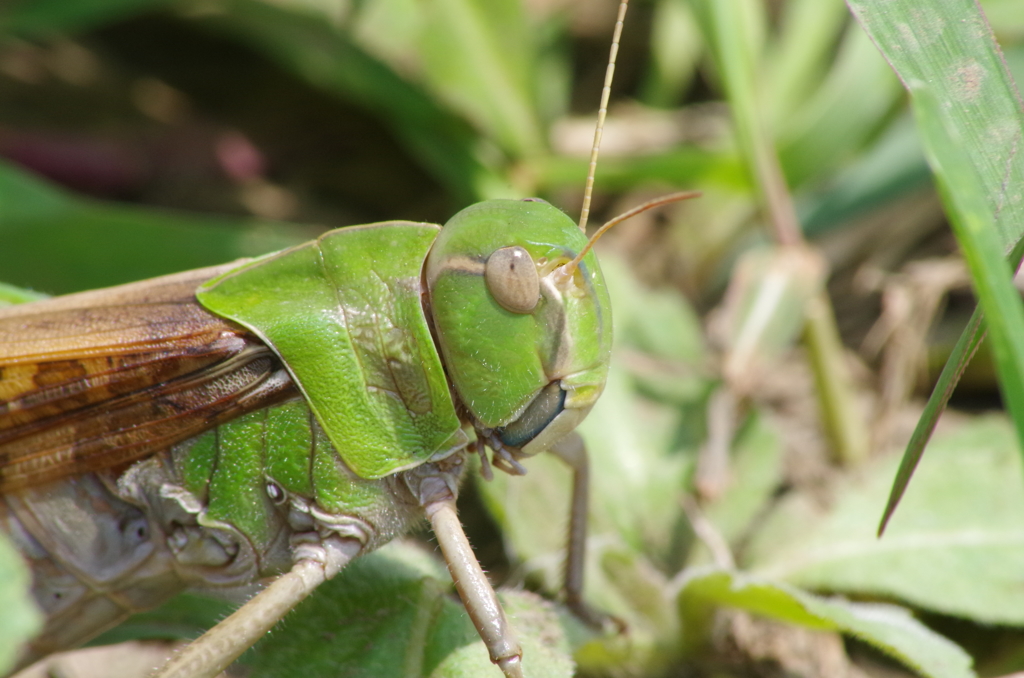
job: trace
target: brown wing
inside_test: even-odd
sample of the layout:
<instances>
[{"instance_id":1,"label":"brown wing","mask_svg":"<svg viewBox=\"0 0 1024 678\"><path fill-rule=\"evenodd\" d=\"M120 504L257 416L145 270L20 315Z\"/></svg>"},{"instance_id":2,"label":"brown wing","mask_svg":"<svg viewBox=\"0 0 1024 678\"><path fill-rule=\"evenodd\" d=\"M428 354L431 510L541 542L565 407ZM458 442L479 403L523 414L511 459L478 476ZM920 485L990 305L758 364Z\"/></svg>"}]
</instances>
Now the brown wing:
<instances>
[{"instance_id":1,"label":"brown wing","mask_svg":"<svg viewBox=\"0 0 1024 678\"><path fill-rule=\"evenodd\" d=\"M125 465L243 414L299 395L277 357L260 340L237 325L208 313L195 301L194 291L201 283L232 267L227 266L196 270L108 289L87 292L0 310L0 493L58 479L65 476Z\"/></svg>"}]
</instances>

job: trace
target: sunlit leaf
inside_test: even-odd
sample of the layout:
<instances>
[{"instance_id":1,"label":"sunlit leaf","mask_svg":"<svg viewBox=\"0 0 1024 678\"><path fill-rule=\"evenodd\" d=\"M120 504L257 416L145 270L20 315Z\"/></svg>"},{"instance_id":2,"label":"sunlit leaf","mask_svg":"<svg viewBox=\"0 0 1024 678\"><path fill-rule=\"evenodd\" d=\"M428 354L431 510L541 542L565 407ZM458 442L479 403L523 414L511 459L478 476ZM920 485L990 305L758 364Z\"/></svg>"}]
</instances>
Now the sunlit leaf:
<instances>
[{"instance_id":1,"label":"sunlit leaf","mask_svg":"<svg viewBox=\"0 0 1024 678\"><path fill-rule=\"evenodd\" d=\"M691 622L685 628L694 628L705 622L709 607L722 604L741 609L763 616L817 630L841 631L872 645L930 678L969 678L974 676L971 657L960 648L914 619L907 610L889 605L854 603L840 599L819 597L789 586L756 577L719 570L704 570L693 573L685 579L680 595L680 604L684 617Z\"/></svg>"},{"instance_id":2,"label":"sunlit leaf","mask_svg":"<svg viewBox=\"0 0 1024 678\"><path fill-rule=\"evenodd\" d=\"M878 539L873 525L898 460L892 456L865 469L863 478L846 480L832 491L832 507L824 512L809 495L796 495L786 499L764 523L749 549L746 565L762 576L817 590L886 597L940 613L972 619L980 623L1024 626L1024 527L1019 518L1024 512L1024 491L1019 446L1007 419L994 416L973 421L948 434L937 436L884 536Z\"/></svg>"}]
</instances>

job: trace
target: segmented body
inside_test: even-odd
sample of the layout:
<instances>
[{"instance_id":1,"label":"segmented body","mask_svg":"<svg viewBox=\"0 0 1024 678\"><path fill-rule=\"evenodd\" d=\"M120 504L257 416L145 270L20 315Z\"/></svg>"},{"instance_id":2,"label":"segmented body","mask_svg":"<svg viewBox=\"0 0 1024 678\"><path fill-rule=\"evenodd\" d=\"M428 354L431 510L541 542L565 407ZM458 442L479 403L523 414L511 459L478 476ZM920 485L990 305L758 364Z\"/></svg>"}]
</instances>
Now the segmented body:
<instances>
[{"instance_id":1,"label":"segmented body","mask_svg":"<svg viewBox=\"0 0 1024 678\"><path fill-rule=\"evenodd\" d=\"M290 569L297 545L316 543L331 535L359 543L361 553L386 543L423 516L407 485L432 473L455 486L461 472L461 457L369 481L354 474L333 448L276 357L245 331L206 312L193 301L196 286L229 267L220 267L0 311L0 525L31 564L34 596L47 617L46 626L18 665L82 643L134 613L151 608L189 587L229 591ZM313 499L318 489L330 492L347 510L327 513ZM141 459L110 466L109 457L126 448ZM80 343L68 329L75 320L86 323ZM139 432L165 431L155 442ZM117 339L114 346L103 344L107 334Z\"/></svg>"},{"instance_id":2,"label":"segmented body","mask_svg":"<svg viewBox=\"0 0 1024 678\"><path fill-rule=\"evenodd\" d=\"M121 474L103 470L5 494L0 499L0 527L13 539L32 567L34 596L47 618L45 629L22 660L21 667L48 654L81 644L135 613L155 607L188 587L228 593L290 569L296 544L317 543L330 534L359 543L361 554L388 542L423 516L406 484L408 475L420 478L433 472L457 484L462 458L450 459L443 471L433 464L377 480L354 479L349 490L363 497L345 513L329 514L273 476L273 457L288 453L344 466L301 400L249 414L137 463ZM280 418L306 419L308 435L296 440L305 450L281 444ZM263 458L257 465L238 461L239 443Z\"/></svg>"},{"instance_id":3,"label":"segmented body","mask_svg":"<svg viewBox=\"0 0 1024 678\"><path fill-rule=\"evenodd\" d=\"M50 653L78 645L131 614L160 604L186 586L174 564L174 558L163 533L143 509L119 498L100 474L88 474L0 496L0 528L10 536L31 567L34 598L46 616L45 630L22 659L24 665Z\"/></svg>"}]
</instances>

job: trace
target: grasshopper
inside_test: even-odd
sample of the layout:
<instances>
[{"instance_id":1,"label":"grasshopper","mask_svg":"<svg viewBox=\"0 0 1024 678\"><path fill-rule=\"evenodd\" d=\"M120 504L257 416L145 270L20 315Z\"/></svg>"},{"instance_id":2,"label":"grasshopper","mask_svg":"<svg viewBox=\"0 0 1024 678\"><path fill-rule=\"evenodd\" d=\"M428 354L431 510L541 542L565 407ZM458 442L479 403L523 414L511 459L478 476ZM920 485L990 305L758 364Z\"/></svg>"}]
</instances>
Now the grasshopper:
<instances>
[{"instance_id":1,"label":"grasshopper","mask_svg":"<svg viewBox=\"0 0 1024 678\"><path fill-rule=\"evenodd\" d=\"M521 461L542 451L554 452L576 471L565 586L567 604L591 622L597 618L581 600L587 493L585 448L575 430L603 390L611 347L611 310L600 267L590 247L605 229L638 211L691 194L663 197L610 222L588 241L584 232L597 152L626 2L621 3L579 225L540 199L488 201L465 209L441 226L410 222L386 222L331 231L309 243L260 258L0 310L0 523L33 566L34 596L48 617L43 635L29 648L22 665L58 649L77 645L136 611L151 608L189 586L234 588L273 575L281 575L242 607L170 661L159 676L215 676L318 586L352 561L428 518L464 604L493 661L508 678L522 676L522 650L456 516L455 501L470 455L479 455L485 477L493 467L513 475L526 472Z\"/></svg>"}]
</instances>

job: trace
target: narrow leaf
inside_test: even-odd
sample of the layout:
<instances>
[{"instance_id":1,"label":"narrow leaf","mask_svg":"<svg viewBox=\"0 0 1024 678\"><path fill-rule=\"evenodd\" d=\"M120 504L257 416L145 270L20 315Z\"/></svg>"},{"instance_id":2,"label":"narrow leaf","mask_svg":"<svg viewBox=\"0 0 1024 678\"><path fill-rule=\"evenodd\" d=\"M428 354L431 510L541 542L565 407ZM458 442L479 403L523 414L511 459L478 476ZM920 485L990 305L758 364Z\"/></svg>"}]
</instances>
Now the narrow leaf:
<instances>
[{"instance_id":1,"label":"narrow leaf","mask_svg":"<svg viewBox=\"0 0 1024 678\"><path fill-rule=\"evenodd\" d=\"M0 282L0 308L6 306L34 301L46 298L46 295L10 285Z\"/></svg>"},{"instance_id":2,"label":"narrow leaf","mask_svg":"<svg viewBox=\"0 0 1024 678\"><path fill-rule=\"evenodd\" d=\"M877 531L877 536L882 536L914 473L941 415L958 383L984 337L982 312L980 306L974 312L954 348L950 358L945 365L909 440L891 489L884 512Z\"/></svg>"},{"instance_id":3,"label":"narrow leaf","mask_svg":"<svg viewBox=\"0 0 1024 678\"><path fill-rule=\"evenodd\" d=\"M983 15L974 0L883 3L872 0L847 0L851 10L910 91L929 162L939 182L948 210L978 287L982 310L1009 314L992 327L995 352L1008 405L1018 419L1024 416L1023 352L1009 339L1023 328L1024 316L1003 262L993 255L1010 251L1024 233L1024 158L1018 149L1024 139L1020 99ZM881 532L896 506L942 410L981 338L982 318L976 313L954 350L907 449L880 526ZM1010 254L1011 263L1019 262L1019 252Z\"/></svg>"},{"instance_id":4,"label":"narrow leaf","mask_svg":"<svg viewBox=\"0 0 1024 678\"><path fill-rule=\"evenodd\" d=\"M300 243L317 230L289 224L262 222L250 219L185 214L124 205L77 197L12 165L0 161L0 276L6 283L56 293L67 293L83 289L104 287L188 269L224 263L243 256L254 256Z\"/></svg>"},{"instance_id":5,"label":"narrow leaf","mask_svg":"<svg viewBox=\"0 0 1024 678\"><path fill-rule=\"evenodd\" d=\"M398 139L462 200L468 201L479 197L485 186L495 180L476 156L474 145L478 142L469 126L441 106L418 86L403 79L388 66L359 47L346 32L327 22L324 17L286 10L273 4L246 0L228 0L222 4L224 11L203 16L197 20L202 24L253 46L304 80L328 93L356 103L375 113L391 128Z\"/></svg>"}]
</instances>

